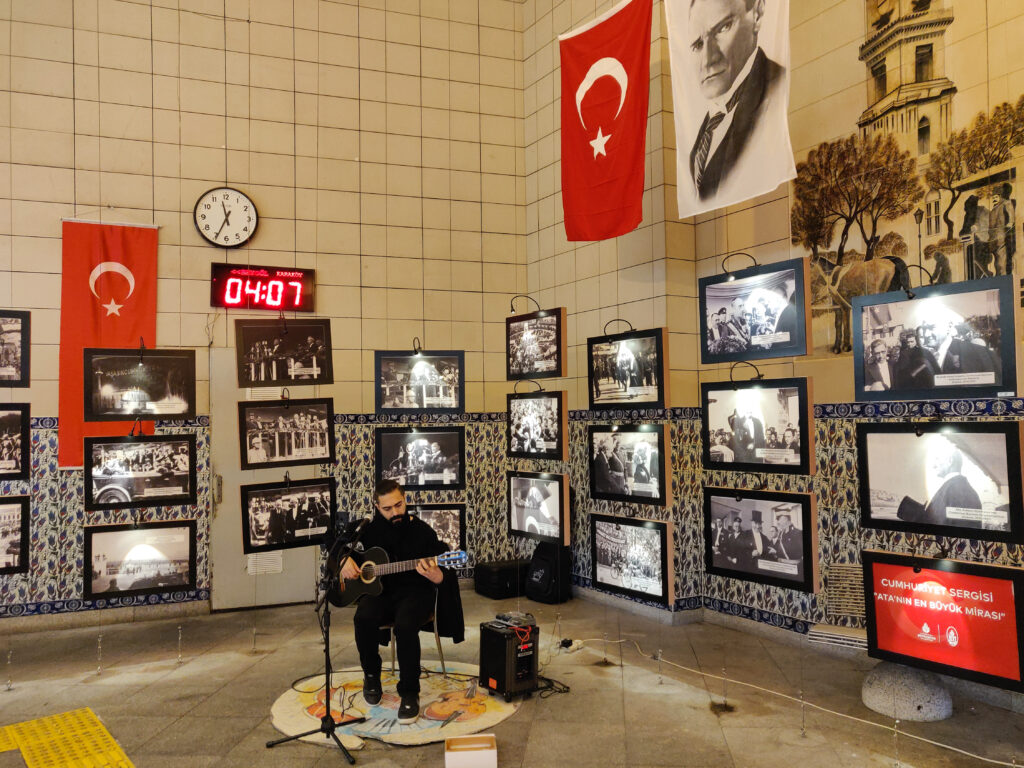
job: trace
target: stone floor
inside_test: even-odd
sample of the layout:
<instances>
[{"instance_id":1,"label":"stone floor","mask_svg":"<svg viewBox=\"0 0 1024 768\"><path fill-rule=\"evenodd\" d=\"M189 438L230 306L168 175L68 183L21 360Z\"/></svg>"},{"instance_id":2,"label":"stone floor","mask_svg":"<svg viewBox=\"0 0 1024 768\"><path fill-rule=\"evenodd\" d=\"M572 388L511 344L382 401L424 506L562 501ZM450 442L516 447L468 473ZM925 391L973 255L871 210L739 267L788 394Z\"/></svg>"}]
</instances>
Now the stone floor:
<instances>
[{"instance_id":1,"label":"stone floor","mask_svg":"<svg viewBox=\"0 0 1024 768\"><path fill-rule=\"evenodd\" d=\"M542 630L542 674L571 686L571 693L526 699L517 713L496 728L500 766L669 766L746 767L980 766L986 763L900 735L829 713L732 683L724 691L732 711L716 713L712 705L722 702L723 683L664 663L661 673L651 655L661 648L665 660L713 675L721 674L796 697L802 687L809 703L880 724L885 719L862 707L859 688L871 660L847 661L709 623L668 627L616 608L578 598L558 607L517 600L494 601L463 591L468 640L456 647L445 641L447 658L473 663L478 661L478 625L498 612L517 608L534 614ZM319 631L310 605L189 618L0 637L0 683L7 649L13 651L8 669L14 689L0 692L0 725L90 705L139 768L258 768L262 766L344 766L338 752L301 743L266 750L263 743L277 735L267 716L272 703L296 678L316 672L322 660ZM953 718L942 723L901 725L906 731L997 760L1024 764L1024 715L958 699ZM443 746L393 747L371 741L355 755L360 767L443 766ZM337 667L357 664L347 610L335 613L333 656ZM586 647L572 654L555 648L554 638L586 639ZM0 768L25 765L17 752L0 753ZM102 632L102 672L97 674L97 638ZM182 633L182 663L178 664L178 626ZM424 637L424 656L432 658L432 644Z\"/></svg>"}]
</instances>

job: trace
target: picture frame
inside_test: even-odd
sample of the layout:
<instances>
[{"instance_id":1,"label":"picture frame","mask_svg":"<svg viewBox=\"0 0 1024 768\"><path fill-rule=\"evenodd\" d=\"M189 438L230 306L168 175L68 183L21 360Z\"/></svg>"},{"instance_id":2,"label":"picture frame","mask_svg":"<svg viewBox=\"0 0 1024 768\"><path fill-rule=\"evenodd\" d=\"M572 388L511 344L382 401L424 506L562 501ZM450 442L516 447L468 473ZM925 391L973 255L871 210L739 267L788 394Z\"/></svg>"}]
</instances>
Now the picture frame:
<instances>
[{"instance_id":1,"label":"picture frame","mask_svg":"<svg viewBox=\"0 0 1024 768\"><path fill-rule=\"evenodd\" d=\"M701 419L702 463L705 468L747 472L813 475L816 470L814 442L812 384L808 378L781 378L728 382L707 382L701 384Z\"/></svg>"},{"instance_id":2,"label":"picture frame","mask_svg":"<svg viewBox=\"0 0 1024 768\"><path fill-rule=\"evenodd\" d=\"M852 301L852 317L855 393L856 401L909 400L1013 396L1017 385L1017 324L1012 276L1005 275L950 284L914 288L911 299L902 291L855 297Z\"/></svg>"},{"instance_id":3,"label":"picture frame","mask_svg":"<svg viewBox=\"0 0 1024 768\"><path fill-rule=\"evenodd\" d=\"M857 463L862 527L992 541L1024 543L1024 520L1022 514L1021 444L1024 439L1024 423L1017 421L956 422L909 422L857 423Z\"/></svg>"},{"instance_id":4,"label":"picture frame","mask_svg":"<svg viewBox=\"0 0 1024 768\"><path fill-rule=\"evenodd\" d=\"M587 430L587 444L591 498L630 503L671 506L671 479L666 477L666 468L671 468L671 462L667 460L667 451L670 446L667 436L668 428L666 424L588 425Z\"/></svg>"},{"instance_id":5,"label":"picture frame","mask_svg":"<svg viewBox=\"0 0 1024 768\"><path fill-rule=\"evenodd\" d=\"M461 414L465 408L465 367L464 352L460 350L438 351L389 351L375 350L374 355L375 387L375 409L377 414L414 415L425 414Z\"/></svg>"},{"instance_id":6,"label":"picture frame","mask_svg":"<svg viewBox=\"0 0 1024 768\"><path fill-rule=\"evenodd\" d=\"M84 348L84 418L85 422L108 421L126 421L168 419L193 419L196 415L196 366L194 349L164 349Z\"/></svg>"},{"instance_id":7,"label":"picture frame","mask_svg":"<svg viewBox=\"0 0 1024 768\"><path fill-rule=\"evenodd\" d=\"M511 393L507 394L506 455L513 458L566 461L568 449L568 428L567 391L540 391L525 393Z\"/></svg>"},{"instance_id":8,"label":"picture frame","mask_svg":"<svg viewBox=\"0 0 1024 768\"><path fill-rule=\"evenodd\" d=\"M566 377L567 367L567 344L566 307L561 307L506 317L506 377L511 381Z\"/></svg>"},{"instance_id":9,"label":"picture frame","mask_svg":"<svg viewBox=\"0 0 1024 768\"><path fill-rule=\"evenodd\" d=\"M593 587L645 601L651 601L668 606L674 604L674 550L673 523L669 521L624 517L592 513L590 528L592 575ZM638 559L642 562L629 562L630 558Z\"/></svg>"},{"instance_id":10,"label":"picture frame","mask_svg":"<svg viewBox=\"0 0 1024 768\"><path fill-rule=\"evenodd\" d=\"M86 511L186 505L193 506L197 504L197 438L195 434L157 434L119 437L84 437L84 505Z\"/></svg>"},{"instance_id":11,"label":"picture frame","mask_svg":"<svg viewBox=\"0 0 1024 768\"><path fill-rule=\"evenodd\" d=\"M119 525L85 526L84 531L83 590L85 600L111 599L197 590L196 541L197 525L195 519Z\"/></svg>"},{"instance_id":12,"label":"picture frame","mask_svg":"<svg viewBox=\"0 0 1024 768\"><path fill-rule=\"evenodd\" d=\"M30 403L0 403L0 481L24 480L30 478L30 454L31 436Z\"/></svg>"},{"instance_id":13,"label":"picture frame","mask_svg":"<svg viewBox=\"0 0 1024 768\"><path fill-rule=\"evenodd\" d=\"M240 319L235 319L235 343L239 387L296 386L330 384L334 382L333 369L333 355L330 318L299 318L286 321L279 319Z\"/></svg>"},{"instance_id":14,"label":"picture frame","mask_svg":"<svg viewBox=\"0 0 1024 768\"><path fill-rule=\"evenodd\" d=\"M461 503L414 503L407 506L409 514L418 517L428 523L443 544L448 545L450 551L467 551L467 509L465 504Z\"/></svg>"},{"instance_id":15,"label":"picture frame","mask_svg":"<svg viewBox=\"0 0 1024 768\"><path fill-rule=\"evenodd\" d=\"M506 501L508 514L509 535L564 545L569 545L570 535L569 502L569 485L568 476L563 474L516 471L506 471Z\"/></svg>"},{"instance_id":16,"label":"picture frame","mask_svg":"<svg viewBox=\"0 0 1024 768\"><path fill-rule=\"evenodd\" d=\"M11 388L24 388L30 386L31 374L31 311L0 309L0 387Z\"/></svg>"},{"instance_id":17,"label":"picture frame","mask_svg":"<svg viewBox=\"0 0 1024 768\"><path fill-rule=\"evenodd\" d=\"M337 481L332 476L302 480L290 480L240 485L243 553L248 554L322 545L328 531L334 528L337 512Z\"/></svg>"},{"instance_id":18,"label":"picture frame","mask_svg":"<svg viewBox=\"0 0 1024 768\"><path fill-rule=\"evenodd\" d=\"M240 401L238 405L238 418L240 459L243 470L331 463L335 462L334 421L333 399L329 398Z\"/></svg>"},{"instance_id":19,"label":"picture frame","mask_svg":"<svg viewBox=\"0 0 1024 768\"><path fill-rule=\"evenodd\" d=\"M0 498L0 576L29 573L30 519L30 497L26 495Z\"/></svg>"},{"instance_id":20,"label":"picture frame","mask_svg":"<svg viewBox=\"0 0 1024 768\"><path fill-rule=\"evenodd\" d=\"M1024 692L1024 572L1019 568L864 549L862 555L868 652L870 656L1013 691Z\"/></svg>"},{"instance_id":21,"label":"picture frame","mask_svg":"<svg viewBox=\"0 0 1024 768\"><path fill-rule=\"evenodd\" d=\"M643 408L652 409L665 408L669 395L668 333L666 327L643 330L631 330L623 333L587 338L588 396L591 410L605 410Z\"/></svg>"},{"instance_id":22,"label":"picture frame","mask_svg":"<svg viewBox=\"0 0 1024 768\"><path fill-rule=\"evenodd\" d=\"M811 338L811 315L807 288L810 284L809 259L796 258L698 279L698 299L701 340L701 363L705 365L807 355L807 339Z\"/></svg>"},{"instance_id":23,"label":"picture frame","mask_svg":"<svg viewBox=\"0 0 1024 768\"><path fill-rule=\"evenodd\" d=\"M706 570L712 574L815 594L820 588L820 567L817 546L816 500L813 494L801 494L721 488L705 486L703 490L703 518Z\"/></svg>"},{"instance_id":24,"label":"picture frame","mask_svg":"<svg viewBox=\"0 0 1024 768\"><path fill-rule=\"evenodd\" d=\"M439 426L435 427L378 427L375 431L375 480L393 479L407 491L424 490L465 490L465 431L464 427Z\"/></svg>"}]
</instances>

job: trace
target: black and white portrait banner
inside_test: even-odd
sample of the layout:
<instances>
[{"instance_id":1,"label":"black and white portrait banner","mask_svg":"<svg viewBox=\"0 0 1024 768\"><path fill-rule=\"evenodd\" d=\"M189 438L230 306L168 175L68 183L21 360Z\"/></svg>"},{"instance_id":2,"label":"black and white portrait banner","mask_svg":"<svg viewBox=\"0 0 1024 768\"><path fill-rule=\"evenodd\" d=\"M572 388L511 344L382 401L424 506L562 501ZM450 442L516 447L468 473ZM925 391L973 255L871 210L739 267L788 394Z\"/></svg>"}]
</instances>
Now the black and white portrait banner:
<instances>
[{"instance_id":1,"label":"black and white portrait banner","mask_svg":"<svg viewBox=\"0 0 1024 768\"><path fill-rule=\"evenodd\" d=\"M770 191L796 175L788 125L789 61L789 0L666 0L677 153L677 199L680 218L738 203Z\"/></svg>"}]
</instances>

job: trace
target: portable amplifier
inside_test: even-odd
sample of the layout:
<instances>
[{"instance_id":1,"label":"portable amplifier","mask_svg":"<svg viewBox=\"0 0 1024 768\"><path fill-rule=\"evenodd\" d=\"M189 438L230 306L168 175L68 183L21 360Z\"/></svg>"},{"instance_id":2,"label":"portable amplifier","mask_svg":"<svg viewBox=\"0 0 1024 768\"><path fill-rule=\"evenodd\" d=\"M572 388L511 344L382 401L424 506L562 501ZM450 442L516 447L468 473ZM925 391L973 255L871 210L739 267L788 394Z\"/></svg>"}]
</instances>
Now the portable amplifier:
<instances>
[{"instance_id":1,"label":"portable amplifier","mask_svg":"<svg viewBox=\"0 0 1024 768\"><path fill-rule=\"evenodd\" d=\"M522 694L528 696L538 688L538 652L539 630L532 616L528 614L514 614L480 624L480 674L479 685L493 694L502 695L507 702L515 696Z\"/></svg>"}]
</instances>

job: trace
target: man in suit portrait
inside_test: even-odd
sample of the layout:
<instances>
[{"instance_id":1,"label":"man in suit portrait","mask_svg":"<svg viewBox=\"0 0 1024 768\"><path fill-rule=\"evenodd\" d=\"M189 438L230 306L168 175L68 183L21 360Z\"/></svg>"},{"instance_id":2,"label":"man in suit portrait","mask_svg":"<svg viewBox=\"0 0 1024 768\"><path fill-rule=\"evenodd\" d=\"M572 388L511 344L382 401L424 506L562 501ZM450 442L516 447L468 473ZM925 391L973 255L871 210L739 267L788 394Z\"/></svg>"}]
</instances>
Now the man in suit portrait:
<instances>
[{"instance_id":1,"label":"man in suit portrait","mask_svg":"<svg viewBox=\"0 0 1024 768\"><path fill-rule=\"evenodd\" d=\"M864 363L864 391L883 391L891 389L893 384L893 374L886 345L883 341L876 339L871 344Z\"/></svg>"},{"instance_id":2,"label":"man in suit portrait","mask_svg":"<svg viewBox=\"0 0 1024 768\"><path fill-rule=\"evenodd\" d=\"M690 151L689 164L694 190L701 203L718 203L700 209L733 203L770 190L795 174L787 121L787 80L785 67L768 58L758 39L764 17L766 0L689 0L687 38L681 42L688 48L690 69L705 103L705 113Z\"/></svg>"},{"instance_id":3,"label":"man in suit portrait","mask_svg":"<svg viewBox=\"0 0 1024 768\"><path fill-rule=\"evenodd\" d=\"M740 405L728 419L729 425L733 435L733 449L735 463L762 463L764 458L757 455L757 450L762 449L766 446L764 429L762 421L754 416L753 412L749 405Z\"/></svg>"},{"instance_id":4,"label":"man in suit portrait","mask_svg":"<svg viewBox=\"0 0 1024 768\"><path fill-rule=\"evenodd\" d=\"M976 337L972 329L966 324L949 319L944 322L938 322L926 327L928 346L934 357L938 368L938 373L945 374L980 373L991 373L992 375L985 383L999 383L1001 379L1001 366L999 356L995 350L989 348L981 337Z\"/></svg>"},{"instance_id":5,"label":"man in suit portrait","mask_svg":"<svg viewBox=\"0 0 1024 768\"><path fill-rule=\"evenodd\" d=\"M776 518L780 531L778 542L778 559L798 562L800 570L802 570L803 548L803 540L801 531L793 527L790 515L786 514L781 514Z\"/></svg>"},{"instance_id":6,"label":"man in suit portrait","mask_svg":"<svg viewBox=\"0 0 1024 768\"><path fill-rule=\"evenodd\" d=\"M947 511L951 509L971 510L980 513L983 507L979 496L966 477L962 474L963 456L960 450L943 438L931 441L928 447L928 468L930 473L942 480L942 484L924 507L909 496L903 498L896 513L899 519L909 522L938 525L953 525L976 528L982 527L981 519L966 519L962 516L950 522Z\"/></svg>"},{"instance_id":7,"label":"man in suit portrait","mask_svg":"<svg viewBox=\"0 0 1024 768\"><path fill-rule=\"evenodd\" d=\"M762 531L762 525L761 512L758 510L752 510L751 530L748 534L748 543L750 548L749 563L750 570L757 570L757 561L764 558L768 559L771 548L767 537Z\"/></svg>"}]
</instances>

